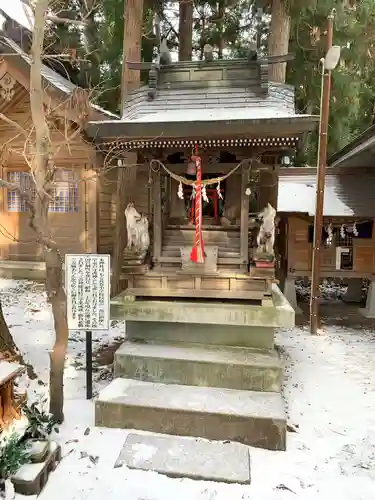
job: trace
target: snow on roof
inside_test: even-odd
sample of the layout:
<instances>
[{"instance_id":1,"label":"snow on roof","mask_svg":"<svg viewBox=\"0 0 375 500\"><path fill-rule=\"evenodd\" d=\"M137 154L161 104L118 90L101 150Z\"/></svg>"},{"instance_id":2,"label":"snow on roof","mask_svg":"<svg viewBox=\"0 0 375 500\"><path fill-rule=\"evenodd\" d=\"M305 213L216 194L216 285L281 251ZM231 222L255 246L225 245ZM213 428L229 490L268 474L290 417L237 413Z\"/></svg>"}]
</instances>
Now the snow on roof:
<instances>
[{"instance_id":1,"label":"snow on roof","mask_svg":"<svg viewBox=\"0 0 375 500\"><path fill-rule=\"evenodd\" d=\"M295 116L294 90L291 86L270 84L266 93L261 93L258 87L239 82L235 85L224 81L225 85L206 85L207 82L201 82L200 86L189 87L182 84L180 88L173 88L166 85L158 90L154 99L149 98L149 87L145 86L132 92L126 104L122 118L123 122L142 123L212 121L225 121L232 120L289 118Z\"/></svg>"},{"instance_id":2,"label":"snow on roof","mask_svg":"<svg viewBox=\"0 0 375 500\"><path fill-rule=\"evenodd\" d=\"M331 168L327 172L325 179L324 216L337 217L355 216L360 217L368 217L375 212L375 200L373 196L375 185L375 174L369 172L359 175L350 170L338 172ZM278 212L306 213L313 217L315 213L316 189L316 170L308 168L286 168L280 172L278 187L278 197L277 208Z\"/></svg>"},{"instance_id":3,"label":"snow on roof","mask_svg":"<svg viewBox=\"0 0 375 500\"><path fill-rule=\"evenodd\" d=\"M0 360L0 385L2 385L6 383L10 380L19 375L24 371L24 367L17 363Z\"/></svg>"},{"instance_id":4,"label":"snow on roof","mask_svg":"<svg viewBox=\"0 0 375 500\"><path fill-rule=\"evenodd\" d=\"M258 120L280 118L289 118L295 116L284 110L274 107L257 106L249 108L235 108L221 109L217 108L211 109L179 109L164 111L159 111L123 121L131 123L170 122L174 122L215 121L222 121L245 120L251 119ZM300 117L305 115L295 115Z\"/></svg>"},{"instance_id":5,"label":"snow on roof","mask_svg":"<svg viewBox=\"0 0 375 500\"><path fill-rule=\"evenodd\" d=\"M54 87L66 94L72 93L77 87L76 85L67 78L64 77L46 65L42 65L42 77L50 84ZM5 43L15 52L19 54L22 59L29 65L31 64L31 57L27 54L14 42L8 38L4 38ZM112 118L117 119L118 116L108 111L93 103L91 103L92 107L98 111Z\"/></svg>"},{"instance_id":6,"label":"snow on roof","mask_svg":"<svg viewBox=\"0 0 375 500\"><path fill-rule=\"evenodd\" d=\"M34 17L32 10L28 5L21 0L0 0L0 11L2 11L8 16L22 26L27 29L31 31L33 29Z\"/></svg>"}]
</instances>

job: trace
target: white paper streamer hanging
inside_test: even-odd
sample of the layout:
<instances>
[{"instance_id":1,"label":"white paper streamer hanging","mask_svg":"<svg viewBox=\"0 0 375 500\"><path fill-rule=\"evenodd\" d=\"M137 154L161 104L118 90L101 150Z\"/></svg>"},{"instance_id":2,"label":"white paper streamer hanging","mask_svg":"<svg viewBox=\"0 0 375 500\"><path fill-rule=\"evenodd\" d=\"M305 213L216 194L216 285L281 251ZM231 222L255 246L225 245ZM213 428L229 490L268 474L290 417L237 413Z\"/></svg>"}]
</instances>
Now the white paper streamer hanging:
<instances>
[{"instance_id":1,"label":"white paper streamer hanging","mask_svg":"<svg viewBox=\"0 0 375 500\"><path fill-rule=\"evenodd\" d=\"M328 236L326 241L327 245L331 245L333 241L333 233L332 224L329 224L329 225L326 229Z\"/></svg>"},{"instance_id":2,"label":"white paper streamer hanging","mask_svg":"<svg viewBox=\"0 0 375 500\"><path fill-rule=\"evenodd\" d=\"M221 200L223 199L222 193L221 195L220 182L218 182L216 190L217 190L218 199L222 199Z\"/></svg>"},{"instance_id":3,"label":"white paper streamer hanging","mask_svg":"<svg viewBox=\"0 0 375 500\"><path fill-rule=\"evenodd\" d=\"M183 189L182 182L180 182L178 187L178 191L177 194L180 199L184 199Z\"/></svg>"},{"instance_id":4,"label":"white paper streamer hanging","mask_svg":"<svg viewBox=\"0 0 375 500\"><path fill-rule=\"evenodd\" d=\"M205 185L203 185L202 190L202 196L203 200L207 203L209 203L209 199L208 199Z\"/></svg>"}]
</instances>

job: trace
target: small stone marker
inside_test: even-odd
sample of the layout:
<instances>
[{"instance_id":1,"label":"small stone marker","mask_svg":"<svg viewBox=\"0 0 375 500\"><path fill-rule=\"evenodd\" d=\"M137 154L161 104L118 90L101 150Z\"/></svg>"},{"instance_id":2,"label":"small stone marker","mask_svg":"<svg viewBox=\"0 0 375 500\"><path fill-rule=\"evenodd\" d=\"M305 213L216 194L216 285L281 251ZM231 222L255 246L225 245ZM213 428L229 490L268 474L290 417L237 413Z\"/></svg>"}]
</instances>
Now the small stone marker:
<instances>
[{"instance_id":1,"label":"small stone marker","mask_svg":"<svg viewBox=\"0 0 375 500\"><path fill-rule=\"evenodd\" d=\"M149 435L132 433L128 436L116 462L114 467L120 467L124 465L132 469L149 470L172 477L186 477L191 479L244 484L250 484L250 459L248 447L240 443L230 442L209 441L205 440L164 435Z\"/></svg>"},{"instance_id":2,"label":"small stone marker","mask_svg":"<svg viewBox=\"0 0 375 500\"><path fill-rule=\"evenodd\" d=\"M50 445L48 440L43 440L31 439L27 440L28 450L30 461L33 463L40 463L45 460L47 455L49 452Z\"/></svg>"},{"instance_id":3,"label":"small stone marker","mask_svg":"<svg viewBox=\"0 0 375 500\"><path fill-rule=\"evenodd\" d=\"M29 463L25 464L12 476L11 480L14 486L15 492L21 495L39 495L48 480L49 473L54 470L61 459L61 446L54 442L49 442L48 453L44 460L39 463Z\"/></svg>"}]
</instances>

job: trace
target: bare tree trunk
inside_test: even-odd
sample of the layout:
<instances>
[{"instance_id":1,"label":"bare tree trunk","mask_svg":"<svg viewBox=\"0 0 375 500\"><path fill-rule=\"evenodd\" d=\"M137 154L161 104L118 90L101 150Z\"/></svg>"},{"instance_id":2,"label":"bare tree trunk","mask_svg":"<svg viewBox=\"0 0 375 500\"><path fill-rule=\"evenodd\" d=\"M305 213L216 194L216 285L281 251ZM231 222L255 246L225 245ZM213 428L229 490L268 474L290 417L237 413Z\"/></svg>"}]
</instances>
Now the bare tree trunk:
<instances>
[{"instance_id":1,"label":"bare tree trunk","mask_svg":"<svg viewBox=\"0 0 375 500\"><path fill-rule=\"evenodd\" d=\"M4 316L3 313L1 301L0 302L0 354L8 356L13 360L21 364L26 366L27 372L30 379L38 378L33 368L30 364L25 363L24 359L17 346L10 331Z\"/></svg>"},{"instance_id":2,"label":"bare tree trunk","mask_svg":"<svg viewBox=\"0 0 375 500\"><path fill-rule=\"evenodd\" d=\"M50 356L51 365L50 372L50 411L58 422L62 422L64 418L63 411L63 384L65 359L68 341L68 330L66 312L66 298L62 278L62 259L59 251L52 237L49 222L48 211L54 168L51 160L52 152L50 136L44 110L42 80L42 58L45 29L45 16L49 6L49 0L37 0L35 7L35 18L31 51L32 60L30 74L30 102L32 119L35 130L35 148L31 166L35 181L36 191L35 213L30 217L30 226L35 230L39 242L43 245L44 257L46 265L46 290L48 299L52 306L55 331L55 343Z\"/></svg>"},{"instance_id":3,"label":"bare tree trunk","mask_svg":"<svg viewBox=\"0 0 375 500\"><path fill-rule=\"evenodd\" d=\"M141 60L141 46L143 30L143 0L125 0L124 23L123 61L122 71L121 92L121 112L123 112L127 97L130 91L139 86L140 80L140 74L139 70L130 70L126 62L128 61L137 62Z\"/></svg>"},{"instance_id":4,"label":"bare tree trunk","mask_svg":"<svg viewBox=\"0 0 375 500\"><path fill-rule=\"evenodd\" d=\"M1 302L0 303L0 353L9 353L12 357L16 357L18 353L18 350L9 329L4 317Z\"/></svg>"},{"instance_id":5,"label":"bare tree trunk","mask_svg":"<svg viewBox=\"0 0 375 500\"><path fill-rule=\"evenodd\" d=\"M219 59L223 59L224 44L224 18L225 10L223 0L221 0L218 5L218 29L219 33L218 50L218 57Z\"/></svg>"},{"instance_id":6,"label":"bare tree trunk","mask_svg":"<svg viewBox=\"0 0 375 500\"><path fill-rule=\"evenodd\" d=\"M140 61L141 57L142 24L143 22L143 0L125 0L124 23L123 64L122 72L121 105L121 112L123 112L127 97L130 91L140 85L140 74L139 70L129 70L126 61ZM131 184L128 184L129 176L131 176L130 169L137 167L119 168L118 172L116 202L116 222L114 240L112 263L111 296L117 295L120 291L120 281L123 262L123 254L125 246L126 236L126 222L124 212L127 204L134 188ZM129 163L137 164L136 153L129 157Z\"/></svg>"},{"instance_id":7,"label":"bare tree trunk","mask_svg":"<svg viewBox=\"0 0 375 500\"><path fill-rule=\"evenodd\" d=\"M50 354L50 412L59 423L64 420L63 408L64 404L64 369L69 335L66 312L66 298L64 289L62 285L63 281L62 261L57 253L53 252L45 252L46 272L46 285L47 295L51 304L53 313L55 333L55 341L52 352Z\"/></svg>"},{"instance_id":8,"label":"bare tree trunk","mask_svg":"<svg viewBox=\"0 0 375 500\"><path fill-rule=\"evenodd\" d=\"M180 0L179 11L179 61L188 61L192 59L192 45L193 23L193 0Z\"/></svg>"},{"instance_id":9,"label":"bare tree trunk","mask_svg":"<svg viewBox=\"0 0 375 500\"><path fill-rule=\"evenodd\" d=\"M80 7L86 23L85 26L84 31L86 58L89 62L85 72L85 83L87 88L96 88L100 82L100 46L101 42L98 33L98 25L96 21L96 8L97 4L96 0L80 0Z\"/></svg>"},{"instance_id":10,"label":"bare tree trunk","mask_svg":"<svg viewBox=\"0 0 375 500\"><path fill-rule=\"evenodd\" d=\"M290 30L290 24L291 20L285 0L272 0L272 8L270 30L268 42L268 55L283 55L288 53ZM286 75L286 63L275 64L269 66L269 77L270 81L281 83L285 83Z\"/></svg>"}]
</instances>

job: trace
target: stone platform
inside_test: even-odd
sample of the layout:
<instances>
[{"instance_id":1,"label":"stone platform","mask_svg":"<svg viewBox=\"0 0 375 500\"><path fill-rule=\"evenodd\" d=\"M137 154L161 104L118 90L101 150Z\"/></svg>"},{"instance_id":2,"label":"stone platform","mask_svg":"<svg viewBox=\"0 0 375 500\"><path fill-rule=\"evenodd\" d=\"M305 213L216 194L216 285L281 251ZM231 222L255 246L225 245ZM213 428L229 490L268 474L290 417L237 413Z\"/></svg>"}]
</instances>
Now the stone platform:
<instances>
[{"instance_id":1,"label":"stone platform","mask_svg":"<svg viewBox=\"0 0 375 500\"><path fill-rule=\"evenodd\" d=\"M272 296L268 305L252 305L245 301L237 301L220 300L220 291L218 291L218 297L213 300L161 300L129 300L129 296L125 293L118 296L111 303L111 319L117 319L138 322L170 323L189 324L194 323L202 325L220 325L224 326L273 328L286 327L293 327L295 323L295 312L276 284L272 284Z\"/></svg>"},{"instance_id":2,"label":"stone platform","mask_svg":"<svg viewBox=\"0 0 375 500\"><path fill-rule=\"evenodd\" d=\"M273 284L271 301L265 306L239 301L211 300L197 301L132 299L120 295L112 304L112 319L126 319L126 341L116 353L114 364L115 379L100 394L95 404L95 425L133 429L179 436L190 436L222 441L232 441L273 450L286 450L286 416L281 392L283 377L283 366L274 347L274 332L277 327L294 327L294 311L277 286Z\"/></svg>"}]
</instances>

